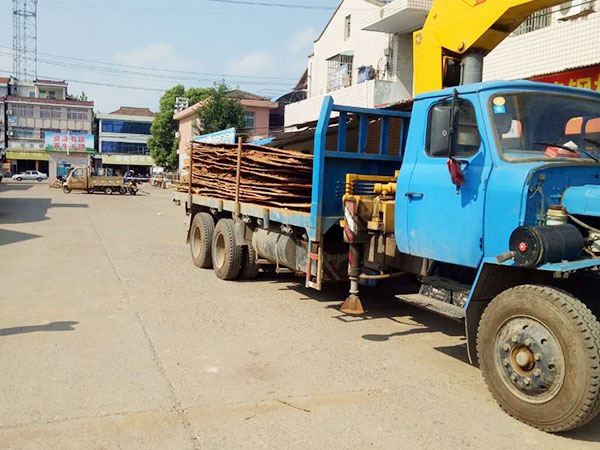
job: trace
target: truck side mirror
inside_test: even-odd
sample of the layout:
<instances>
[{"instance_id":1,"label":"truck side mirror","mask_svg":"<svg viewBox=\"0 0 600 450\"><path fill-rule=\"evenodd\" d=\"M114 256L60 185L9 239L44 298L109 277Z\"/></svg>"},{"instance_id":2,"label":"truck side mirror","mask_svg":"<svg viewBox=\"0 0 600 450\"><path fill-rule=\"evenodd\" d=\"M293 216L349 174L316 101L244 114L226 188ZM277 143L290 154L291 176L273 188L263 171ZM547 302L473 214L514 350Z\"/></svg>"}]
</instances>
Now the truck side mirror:
<instances>
[{"instance_id":1,"label":"truck side mirror","mask_svg":"<svg viewBox=\"0 0 600 450\"><path fill-rule=\"evenodd\" d=\"M431 157L449 157L452 140L452 135L450 127L452 116L452 106L448 104L449 105L435 105L431 111L430 120L431 120L430 127L429 143L428 150Z\"/></svg>"}]
</instances>

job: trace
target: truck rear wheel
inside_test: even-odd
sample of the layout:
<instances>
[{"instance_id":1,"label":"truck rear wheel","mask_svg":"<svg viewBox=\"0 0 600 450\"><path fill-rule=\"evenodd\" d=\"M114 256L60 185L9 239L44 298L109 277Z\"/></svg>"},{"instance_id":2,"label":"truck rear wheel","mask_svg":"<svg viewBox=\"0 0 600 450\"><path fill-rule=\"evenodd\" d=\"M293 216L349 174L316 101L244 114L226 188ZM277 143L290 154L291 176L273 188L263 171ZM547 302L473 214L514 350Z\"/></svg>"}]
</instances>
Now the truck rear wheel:
<instances>
[{"instance_id":1,"label":"truck rear wheel","mask_svg":"<svg viewBox=\"0 0 600 450\"><path fill-rule=\"evenodd\" d=\"M558 432L574 429L589 422L600 413L600 364L600 324L588 308L580 301L568 293L552 287L528 285L523 285L508 290L498 295L486 308L480 322L477 339L477 351L484 379L490 391L503 410L517 419L543 431Z\"/></svg>"},{"instance_id":2,"label":"truck rear wheel","mask_svg":"<svg viewBox=\"0 0 600 450\"><path fill-rule=\"evenodd\" d=\"M112 187L107 186L104 190L105 194L110 195L114 192L113 191Z\"/></svg>"},{"instance_id":3,"label":"truck rear wheel","mask_svg":"<svg viewBox=\"0 0 600 450\"><path fill-rule=\"evenodd\" d=\"M207 213L199 213L194 216L192 221L190 233L190 248L193 261L196 266L200 268L210 268L212 265L212 259L211 255L212 249L212 242L215 225L213 217Z\"/></svg>"},{"instance_id":4,"label":"truck rear wheel","mask_svg":"<svg viewBox=\"0 0 600 450\"><path fill-rule=\"evenodd\" d=\"M214 231L212 243L212 256L213 268L217 277L223 280L231 280L236 279L241 269L241 248L237 243L234 228L234 221L231 219L221 219L217 224Z\"/></svg>"},{"instance_id":5,"label":"truck rear wheel","mask_svg":"<svg viewBox=\"0 0 600 450\"><path fill-rule=\"evenodd\" d=\"M246 246L242 247L242 259L240 276L244 279L254 279L257 277L259 270L259 266L257 262L257 256L254 248L251 244Z\"/></svg>"}]
</instances>

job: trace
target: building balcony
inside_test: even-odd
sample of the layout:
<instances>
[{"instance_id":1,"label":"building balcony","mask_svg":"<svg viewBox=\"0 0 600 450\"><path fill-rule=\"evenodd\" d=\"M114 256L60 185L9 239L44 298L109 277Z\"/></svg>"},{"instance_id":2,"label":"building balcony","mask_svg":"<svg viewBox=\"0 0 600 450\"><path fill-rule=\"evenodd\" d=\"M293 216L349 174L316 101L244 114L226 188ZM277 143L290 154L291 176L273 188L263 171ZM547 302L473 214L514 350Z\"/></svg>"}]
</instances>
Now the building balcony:
<instances>
[{"instance_id":1,"label":"building balcony","mask_svg":"<svg viewBox=\"0 0 600 450\"><path fill-rule=\"evenodd\" d=\"M410 33L422 27L426 19L428 13L432 6L434 0L394 0L394 1L382 7L378 10L365 18L362 23L362 29L370 31L375 31L389 33L396 33L403 34Z\"/></svg>"},{"instance_id":2,"label":"building balcony","mask_svg":"<svg viewBox=\"0 0 600 450\"><path fill-rule=\"evenodd\" d=\"M411 94L405 89L401 83L394 81L374 80L370 80L363 83L352 86L328 93L327 95L333 97L335 104L350 106L372 108L383 108L407 99L411 98ZM310 98L305 100L287 105L285 109L285 128L302 124L308 122L318 120L325 95Z\"/></svg>"}]
</instances>

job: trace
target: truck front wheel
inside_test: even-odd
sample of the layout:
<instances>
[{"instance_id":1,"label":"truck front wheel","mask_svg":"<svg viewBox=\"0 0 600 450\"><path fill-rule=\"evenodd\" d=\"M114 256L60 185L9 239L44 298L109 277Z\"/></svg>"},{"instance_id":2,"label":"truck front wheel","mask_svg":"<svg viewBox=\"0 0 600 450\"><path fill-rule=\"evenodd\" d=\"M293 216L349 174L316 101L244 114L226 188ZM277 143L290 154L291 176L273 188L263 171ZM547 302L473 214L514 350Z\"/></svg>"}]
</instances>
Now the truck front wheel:
<instances>
[{"instance_id":1,"label":"truck front wheel","mask_svg":"<svg viewBox=\"0 0 600 450\"><path fill-rule=\"evenodd\" d=\"M71 193L72 189L68 186L67 185L63 185L62 189L64 193L68 194Z\"/></svg>"},{"instance_id":2,"label":"truck front wheel","mask_svg":"<svg viewBox=\"0 0 600 450\"><path fill-rule=\"evenodd\" d=\"M213 268L217 277L223 280L232 280L237 278L241 268L241 246L238 245L234 229L234 221L231 219L221 219L217 224L214 231L212 243L212 256Z\"/></svg>"},{"instance_id":3,"label":"truck front wheel","mask_svg":"<svg viewBox=\"0 0 600 450\"><path fill-rule=\"evenodd\" d=\"M503 410L513 417L541 430L549 432L561 432L582 426L597 416L600 411L600 324L588 308L575 297L559 289L544 286L522 285L505 291L492 300L485 310L480 322L477 339L477 351L484 379L490 391Z\"/></svg>"},{"instance_id":4,"label":"truck front wheel","mask_svg":"<svg viewBox=\"0 0 600 450\"><path fill-rule=\"evenodd\" d=\"M213 217L207 213L197 213L194 217L192 221L190 233L190 248L193 261L196 266L200 268L210 268L212 265L211 249L214 230L215 226Z\"/></svg>"}]
</instances>

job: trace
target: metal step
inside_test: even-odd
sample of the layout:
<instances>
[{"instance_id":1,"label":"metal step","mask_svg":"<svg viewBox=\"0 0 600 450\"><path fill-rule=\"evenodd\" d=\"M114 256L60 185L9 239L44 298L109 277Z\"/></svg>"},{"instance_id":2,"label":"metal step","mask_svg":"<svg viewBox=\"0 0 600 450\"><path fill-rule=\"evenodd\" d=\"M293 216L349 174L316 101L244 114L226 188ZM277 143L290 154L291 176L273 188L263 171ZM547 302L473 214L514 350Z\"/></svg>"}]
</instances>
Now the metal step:
<instances>
[{"instance_id":1,"label":"metal step","mask_svg":"<svg viewBox=\"0 0 600 450\"><path fill-rule=\"evenodd\" d=\"M449 303L445 302L420 294L401 294L395 296L400 300L423 309L434 312L449 318L460 321L464 319L465 315L464 309Z\"/></svg>"}]
</instances>

